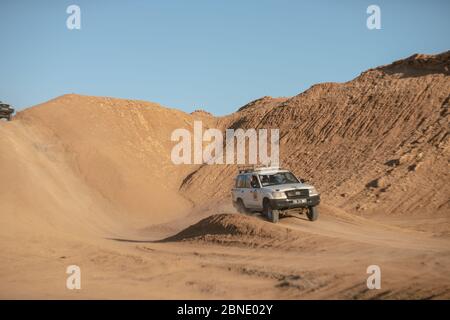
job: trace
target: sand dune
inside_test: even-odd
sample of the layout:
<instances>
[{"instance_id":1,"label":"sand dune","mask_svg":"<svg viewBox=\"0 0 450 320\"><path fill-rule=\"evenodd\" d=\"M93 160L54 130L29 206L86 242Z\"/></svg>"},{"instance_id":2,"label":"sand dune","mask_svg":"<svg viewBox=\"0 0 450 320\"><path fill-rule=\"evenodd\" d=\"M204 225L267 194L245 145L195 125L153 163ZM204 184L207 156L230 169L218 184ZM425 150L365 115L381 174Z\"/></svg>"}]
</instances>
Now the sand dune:
<instances>
[{"instance_id":1,"label":"sand dune","mask_svg":"<svg viewBox=\"0 0 450 320\"><path fill-rule=\"evenodd\" d=\"M450 52L435 56L417 55L390 65L366 71L353 80L346 83L329 83L319 84L298 95L288 99L274 99L267 97L255 101L242 108L238 113L219 119L224 128L280 128L280 156L282 165L291 168L297 175L312 181L334 203L350 212L367 215L385 214L394 215L447 215L449 211L449 172L448 168L449 150L448 144ZM231 166L203 166L183 184L182 189L187 197L199 204L212 197L220 199L226 196L237 167ZM220 188L208 188L210 181L218 181ZM196 192L200 186L202 192Z\"/></svg>"},{"instance_id":2,"label":"sand dune","mask_svg":"<svg viewBox=\"0 0 450 320\"><path fill-rule=\"evenodd\" d=\"M435 56L419 55L367 71L350 82L319 84L294 97L278 98L264 97L247 104L231 115L219 118L200 110L189 114L148 102L69 94L19 112L12 122L0 122L0 298L338 298L450 298L450 242L449 135L450 53ZM281 163L315 184L322 193L321 218L314 223L299 215L292 215L273 225L259 215L239 215L231 208L229 194L236 165L175 165L170 161L171 133L176 128L192 129L194 120L202 120L205 127L232 128L281 128ZM65 268L72 263L82 268L82 291L67 290ZM368 290L366 268L373 264L380 265L383 273L382 290Z\"/></svg>"}]
</instances>

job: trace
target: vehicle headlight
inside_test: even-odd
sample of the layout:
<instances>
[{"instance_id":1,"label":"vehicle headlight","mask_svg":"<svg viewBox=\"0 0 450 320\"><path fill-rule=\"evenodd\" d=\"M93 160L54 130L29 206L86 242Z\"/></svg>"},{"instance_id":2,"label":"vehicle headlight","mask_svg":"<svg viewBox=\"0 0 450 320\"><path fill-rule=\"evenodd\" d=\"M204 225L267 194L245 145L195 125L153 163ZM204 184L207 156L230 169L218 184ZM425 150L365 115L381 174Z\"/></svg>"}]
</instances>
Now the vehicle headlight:
<instances>
[{"instance_id":1,"label":"vehicle headlight","mask_svg":"<svg viewBox=\"0 0 450 320\"><path fill-rule=\"evenodd\" d=\"M286 196L284 192L273 192L272 195L274 199L281 199L286 198Z\"/></svg>"},{"instance_id":2,"label":"vehicle headlight","mask_svg":"<svg viewBox=\"0 0 450 320\"><path fill-rule=\"evenodd\" d=\"M314 187L312 187L309 191L309 195L312 196L314 196L319 195L319 194L316 188Z\"/></svg>"}]
</instances>

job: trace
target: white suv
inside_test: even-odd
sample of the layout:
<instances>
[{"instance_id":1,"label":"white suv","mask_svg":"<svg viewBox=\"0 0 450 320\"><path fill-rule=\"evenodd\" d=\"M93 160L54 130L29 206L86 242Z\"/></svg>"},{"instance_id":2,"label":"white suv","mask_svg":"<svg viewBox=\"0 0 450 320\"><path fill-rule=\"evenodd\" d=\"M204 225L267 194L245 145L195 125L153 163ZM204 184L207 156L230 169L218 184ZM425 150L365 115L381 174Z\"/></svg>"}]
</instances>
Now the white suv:
<instances>
[{"instance_id":1,"label":"white suv","mask_svg":"<svg viewBox=\"0 0 450 320\"><path fill-rule=\"evenodd\" d=\"M232 190L232 196L233 204L239 212L244 213L251 211L261 212L271 221L275 223L278 222L280 215L290 210L296 210L302 213L306 211L307 216L310 221L318 220L318 211L316 207L320 202L320 196L316 189L312 186L304 183L304 181L296 178L294 174L287 170L271 167L260 168L241 169L236 179L235 186Z\"/></svg>"}]
</instances>

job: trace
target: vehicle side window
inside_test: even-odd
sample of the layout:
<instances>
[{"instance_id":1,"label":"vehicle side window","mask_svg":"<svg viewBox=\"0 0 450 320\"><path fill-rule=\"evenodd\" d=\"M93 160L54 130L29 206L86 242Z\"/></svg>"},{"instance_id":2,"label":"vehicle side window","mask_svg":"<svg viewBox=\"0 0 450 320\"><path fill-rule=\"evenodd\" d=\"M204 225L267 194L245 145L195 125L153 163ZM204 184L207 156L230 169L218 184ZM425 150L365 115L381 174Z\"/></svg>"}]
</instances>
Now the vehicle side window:
<instances>
[{"instance_id":1,"label":"vehicle side window","mask_svg":"<svg viewBox=\"0 0 450 320\"><path fill-rule=\"evenodd\" d=\"M238 175L240 176L237 176L236 181L236 188L241 188L241 186L242 176Z\"/></svg>"},{"instance_id":2,"label":"vehicle side window","mask_svg":"<svg viewBox=\"0 0 450 320\"><path fill-rule=\"evenodd\" d=\"M244 175L244 184L243 188L249 188L251 187L250 183L251 181L251 177L250 175L246 175L245 177Z\"/></svg>"},{"instance_id":3,"label":"vehicle side window","mask_svg":"<svg viewBox=\"0 0 450 320\"><path fill-rule=\"evenodd\" d=\"M256 180L257 183L257 178L256 176L246 175L239 175L236 179L236 185L235 183L236 188L253 188L252 184L252 180ZM258 182L258 186L259 188L259 184Z\"/></svg>"},{"instance_id":4,"label":"vehicle side window","mask_svg":"<svg viewBox=\"0 0 450 320\"><path fill-rule=\"evenodd\" d=\"M246 176L242 175L239 175L236 180L236 188L245 188L245 186Z\"/></svg>"},{"instance_id":5,"label":"vehicle side window","mask_svg":"<svg viewBox=\"0 0 450 320\"><path fill-rule=\"evenodd\" d=\"M259 182L257 177L256 175L252 175L251 180L251 187L254 188L259 188L260 186L259 187Z\"/></svg>"}]
</instances>

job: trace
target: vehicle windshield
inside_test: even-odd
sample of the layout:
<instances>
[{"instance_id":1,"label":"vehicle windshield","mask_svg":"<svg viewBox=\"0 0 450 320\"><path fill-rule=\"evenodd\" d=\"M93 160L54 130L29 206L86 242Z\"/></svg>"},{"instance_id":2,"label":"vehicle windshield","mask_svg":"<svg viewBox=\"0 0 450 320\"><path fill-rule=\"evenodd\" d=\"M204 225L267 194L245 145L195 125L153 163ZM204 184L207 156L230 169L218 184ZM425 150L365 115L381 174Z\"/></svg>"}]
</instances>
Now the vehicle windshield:
<instances>
[{"instance_id":1,"label":"vehicle windshield","mask_svg":"<svg viewBox=\"0 0 450 320\"><path fill-rule=\"evenodd\" d=\"M265 174L267 175L261 174L259 176L260 180L263 187L266 186L277 185L295 183L299 183L299 182L295 176L290 172L278 172L280 173L270 174Z\"/></svg>"}]
</instances>

